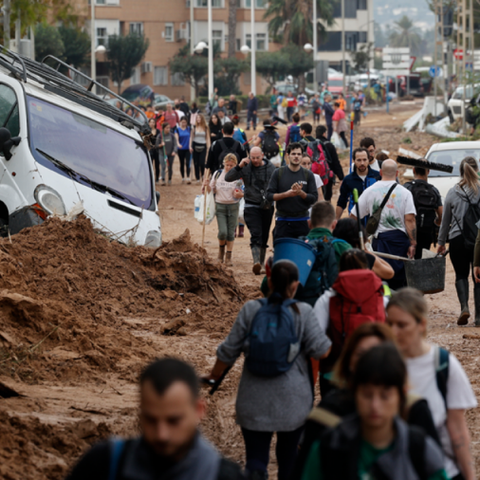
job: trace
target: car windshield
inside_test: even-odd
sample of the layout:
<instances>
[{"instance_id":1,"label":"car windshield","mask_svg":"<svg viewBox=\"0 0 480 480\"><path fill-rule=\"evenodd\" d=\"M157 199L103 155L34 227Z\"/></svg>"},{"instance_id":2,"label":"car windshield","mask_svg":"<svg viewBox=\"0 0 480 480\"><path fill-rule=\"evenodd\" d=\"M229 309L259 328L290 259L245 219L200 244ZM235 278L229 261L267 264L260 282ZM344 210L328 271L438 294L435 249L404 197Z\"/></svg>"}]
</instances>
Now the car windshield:
<instances>
[{"instance_id":1,"label":"car windshield","mask_svg":"<svg viewBox=\"0 0 480 480\"><path fill-rule=\"evenodd\" d=\"M478 161L480 158L480 148L478 149L456 149L441 151L435 151L428 155L427 160L436 163L453 166L453 173L449 173L431 170L428 177L460 176L459 168L461 162L464 158L469 156L474 157Z\"/></svg>"},{"instance_id":2,"label":"car windshield","mask_svg":"<svg viewBox=\"0 0 480 480\"><path fill-rule=\"evenodd\" d=\"M455 91L452 97L454 98L452 99L463 99L463 87L458 87ZM466 100L472 99L473 93L472 85L467 85L466 94Z\"/></svg>"},{"instance_id":3,"label":"car windshield","mask_svg":"<svg viewBox=\"0 0 480 480\"><path fill-rule=\"evenodd\" d=\"M33 97L28 97L29 129L30 145L33 156L37 162L61 175L74 178L77 182L95 189L117 193L112 197L124 198L130 203L146 209L150 207L152 200L152 181L148 156L142 143L94 121L63 108Z\"/></svg>"}]
</instances>

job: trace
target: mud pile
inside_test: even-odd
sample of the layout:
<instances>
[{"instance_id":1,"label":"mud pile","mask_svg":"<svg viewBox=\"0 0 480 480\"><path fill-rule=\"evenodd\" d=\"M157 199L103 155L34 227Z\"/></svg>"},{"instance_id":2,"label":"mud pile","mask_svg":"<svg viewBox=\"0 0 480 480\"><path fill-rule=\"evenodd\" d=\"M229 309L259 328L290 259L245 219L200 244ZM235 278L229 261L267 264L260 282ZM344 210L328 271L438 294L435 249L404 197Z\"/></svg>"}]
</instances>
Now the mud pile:
<instances>
[{"instance_id":1,"label":"mud pile","mask_svg":"<svg viewBox=\"0 0 480 480\"><path fill-rule=\"evenodd\" d=\"M11 375L24 381L63 380L94 375L121 367L118 362L127 355L141 360L162 353L151 349L149 339L135 337L135 324L148 322L148 329L154 333L186 335L191 332L200 330L222 334L228 330L243 298L231 271L212 263L203 249L191 242L188 230L178 238L154 251L143 247L127 247L107 239L94 231L88 218L80 218L73 223L52 219L38 227L27 229L9 240L4 238L0 243L0 375Z\"/></svg>"}]
</instances>

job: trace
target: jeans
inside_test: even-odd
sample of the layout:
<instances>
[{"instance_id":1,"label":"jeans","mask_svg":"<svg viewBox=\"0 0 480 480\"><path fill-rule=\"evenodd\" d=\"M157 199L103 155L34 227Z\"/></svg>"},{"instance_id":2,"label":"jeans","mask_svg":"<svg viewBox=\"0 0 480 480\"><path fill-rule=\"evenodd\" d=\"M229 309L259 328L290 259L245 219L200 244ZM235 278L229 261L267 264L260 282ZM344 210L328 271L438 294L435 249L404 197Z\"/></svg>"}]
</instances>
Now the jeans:
<instances>
[{"instance_id":1,"label":"jeans","mask_svg":"<svg viewBox=\"0 0 480 480\"><path fill-rule=\"evenodd\" d=\"M268 465L271 440L274 432L254 431L242 428L242 433L245 441L246 457L246 470L250 473L257 471L266 472ZM287 480L291 477L297 456L298 446L303 429L303 426L296 430L288 432L276 432L277 436L276 454L278 465L278 480Z\"/></svg>"},{"instance_id":2,"label":"jeans","mask_svg":"<svg viewBox=\"0 0 480 480\"><path fill-rule=\"evenodd\" d=\"M469 275L472 271L474 252L474 248L468 249L465 246L463 236L460 235L450 240L450 256L455 272L456 281L463 280L468 280Z\"/></svg>"},{"instance_id":3,"label":"jeans","mask_svg":"<svg viewBox=\"0 0 480 480\"><path fill-rule=\"evenodd\" d=\"M330 141L333 133L333 128L332 123L327 123L327 137L328 141Z\"/></svg>"},{"instance_id":4,"label":"jeans","mask_svg":"<svg viewBox=\"0 0 480 480\"><path fill-rule=\"evenodd\" d=\"M150 150L150 155L155 167L155 181L157 182L159 181L160 173L160 165L159 152L157 148L154 148Z\"/></svg>"},{"instance_id":5,"label":"jeans","mask_svg":"<svg viewBox=\"0 0 480 480\"><path fill-rule=\"evenodd\" d=\"M216 213L218 228L218 234L217 238L222 241L228 241L230 242L235 240L235 232L237 225L238 221L239 207L239 202L233 204L226 204L216 203Z\"/></svg>"},{"instance_id":6,"label":"jeans","mask_svg":"<svg viewBox=\"0 0 480 480\"><path fill-rule=\"evenodd\" d=\"M191 155L189 150L178 149L178 154L180 162L180 171L182 178L182 180L185 176L185 166L186 168L186 176L190 178L190 171Z\"/></svg>"},{"instance_id":7,"label":"jeans","mask_svg":"<svg viewBox=\"0 0 480 480\"><path fill-rule=\"evenodd\" d=\"M288 107L287 105L287 118L288 122L292 122L292 117L294 113L295 108L293 107Z\"/></svg>"},{"instance_id":8,"label":"jeans","mask_svg":"<svg viewBox=\"0 0 480 480\"><path fill-rule=\"evenodd\" d=\"M267 248L268 240L270 232L270 229L273 217L274 208L273 206L268 210L257 207L246 207L244 211L244 219L251 236L250 246L258 246L261 248Z\"/></svg>"},{"instance_id":9,"label":"jeans","mask_svg":"<svg viewBox=\"0 0 480 480\"><path fill-rule=\"evenodd\" d=\"M192 143L193 151L193 155L192 153L193 159L195 172L195 176L196 180L200 180L200 178L204 176L205 166L206 155L207 151L206 145L205 143L203 151L199 152L195 150L195 146L200 147L203 145L194 142Z\"/></svg>"},{"instance_id":10,"label":"jeans","mask_svg":"<svg viewBox=\"0 0 480 480\"><path fill-rule=\"evenodd\" d=\"M162 151L159 155L159 160L161 168L161 176L162 180L166 180L166 175L167 165L168 167L168 180L170 181L172 180L173 170L173 165L175 157L175 154L169 155L167 155L166 161Z\"/></svg>"},{"instance_id":11,"label":"jeans","mask_svg":"<svg viewBox=\"0 0 480 480\"><path fill-rule=\"evenodd\" d=\"M274 240L282 238L297 238L308 235L310 229L307 220L293 221L286 221L277 219L275 227L273 232L273 236Z\"/></svg>"},{"instance_id":12,"label":"jeans","mask_svg":"<svg viewBox=\"0 0 480 480\"><path fill-rule=\"evenodd\" d=\"M331 177L328 181L328 183L322 187L324 198L326 201L330 201L332 199L333 193L333 186L335 183L335 177Z\"/></svg>"},{"instance_id":13,"label":"jeans","mask_svg":"<svg viewBox=\"0 0 480 480\"><path fill-rule=\"evenodd\" d=\"M250 124L251 121L252 125L252 126L254 130L256 129L257 117L258 116L251 111L247 111L247 128L249 128Z\"/></svg>"}]
</instances>

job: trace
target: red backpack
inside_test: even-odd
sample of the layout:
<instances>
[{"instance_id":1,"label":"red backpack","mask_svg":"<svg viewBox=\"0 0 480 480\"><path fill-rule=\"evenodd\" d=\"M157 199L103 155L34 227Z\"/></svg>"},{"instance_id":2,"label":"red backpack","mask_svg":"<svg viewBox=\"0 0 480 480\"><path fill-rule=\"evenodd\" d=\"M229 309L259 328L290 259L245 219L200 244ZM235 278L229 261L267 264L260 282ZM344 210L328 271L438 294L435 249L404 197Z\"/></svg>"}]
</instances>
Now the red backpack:
<instances>
[{"instance_id":1,"label":"red backpack","mask_svg":"<svg viewBox=\"0 0 480 480\"><path fill-rule=\"evenodd\" d=\"M367 269L359 269L340 272L332 288L337 294L330 299L329 325L327 333L332 342L332 349L326 366L322 360L322 372L329 370L329 366L333 365L339 357L346 340L353 331L362 324L375 322L384 323L386 319L384 304L384 293L382 281L375 273Z\"/></svg>"},{"instance_id":2,"label":"red backpack","mask_svg":"<svg viewBox=\"0 0 480 480\"><path fill-rule=\"evenodd\" d=\"M324 184L327 184L332 177L333 177L333 173L326 158L322 145L320 141L316 140L316 141L307 143L307 153L312 159L312 167L311 169L312 173L317 174L320 176Z\"/></svg>"}]
</instances>

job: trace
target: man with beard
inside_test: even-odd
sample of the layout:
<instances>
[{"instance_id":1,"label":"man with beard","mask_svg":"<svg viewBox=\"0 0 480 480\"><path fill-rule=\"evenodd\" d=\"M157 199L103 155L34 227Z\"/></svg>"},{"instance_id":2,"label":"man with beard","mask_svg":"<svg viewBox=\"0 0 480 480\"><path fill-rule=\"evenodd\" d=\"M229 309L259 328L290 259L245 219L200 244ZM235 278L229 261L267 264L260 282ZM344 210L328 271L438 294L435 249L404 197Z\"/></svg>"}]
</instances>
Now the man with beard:
<instances>
[{"instance_id":1,"label":"man with beard","mask_svg":"<svg viewBox=\"0 0 480 480\"><path fill-rule=\"evenodd\" d=\"M353 151L354 171L345 177L340 188L340 195L337 203L336 212L336 216L337 220L340 219L348 203L348 212L350 213L354 207L353 194L353 190L356 188L360 197L364 190L380 180L380 174L369 166L368 151L364 148L358 148Z\"/></svg>"},{"instance_id":2,"label":"man with beard","mask_svg":"<svg viewBox=\"0 0 480 480\"><path fill-rule=\"evenodd\" d=\"M154 362L145 368L140 378L140 410L139 423L142 436L126 440L114 439L100 443L88 451L73 469L66 480L234 480L244 479L239 467L235 464L222 458L212 445L206 441L200 433L198 427L205 413L205 403L199 394L198 379L192 367L181 361L171 358L166 358Z\"/></svg>"},{"instance_id":3,"label":"man with beard","mask_svg":"<svg viewBox=\"0 0 480 480\"><path fill-rule=\"evenodd\" d=\"M375 143L373 139L369 137L364 137L360 142L360 147L364 148L368 151L369 164L372 169L378 172L380 171L381 166L375 156L376 152L376 148Z\"/></svg>"}]
</instances>

